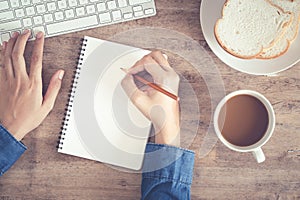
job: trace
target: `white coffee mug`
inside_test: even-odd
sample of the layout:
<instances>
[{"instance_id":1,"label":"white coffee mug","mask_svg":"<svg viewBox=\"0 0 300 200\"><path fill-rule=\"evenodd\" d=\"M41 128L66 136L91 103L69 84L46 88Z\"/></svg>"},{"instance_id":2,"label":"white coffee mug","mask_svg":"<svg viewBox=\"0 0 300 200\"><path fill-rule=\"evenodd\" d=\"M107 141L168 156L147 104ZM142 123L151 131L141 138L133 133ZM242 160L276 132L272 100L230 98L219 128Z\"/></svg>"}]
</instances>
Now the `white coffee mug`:
<instances>
[{"instance_id":1,"label":"white coffee mug","mask_svg":"<svg viewBox=\"0 0 300 200\"><path fill-rule=\"evenodd\" d=\"M261 94L255 91L249 90L240 90L231 93L224 97L220 102L216 108L214 115L214 125L215 131L218 137L224 145L233 150L240 152L252 152L254 156L258 163L260 163L264 161L265 160L265 156L261 148L265 143L269 140L273 133L275 128L275 114L272 106L268 99ZM219 122L218 124L219 117L221 110L228 100L239 95L249 95L255 97L263 103L268 113L268 126L266 131L263 137L257 142L256 143L249 146L238 146L231 143L226 140L223 136L219 127Z\"/></svg>"}]
</instances>

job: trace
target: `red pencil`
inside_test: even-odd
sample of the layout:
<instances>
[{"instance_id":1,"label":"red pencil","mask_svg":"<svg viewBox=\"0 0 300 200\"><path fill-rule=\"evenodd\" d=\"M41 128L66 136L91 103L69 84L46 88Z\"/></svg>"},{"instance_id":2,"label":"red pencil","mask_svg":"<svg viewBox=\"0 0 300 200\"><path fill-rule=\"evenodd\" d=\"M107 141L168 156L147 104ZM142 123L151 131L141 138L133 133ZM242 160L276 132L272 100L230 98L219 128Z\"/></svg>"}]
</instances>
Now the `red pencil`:
<instances>
[{"instance_id":1,"label":"red pencil","mask_svg":"<svg viewBox=\"0 0 300 200\"><path fill-rule=\"evenodd\" d=\"M179 97L178 97L175 95L167 91L156 84L154 83L152 83L137 75L133 75L136 79L144 84L149 85L147 86L151 87L156 90L160 92L177 101L179 101ZM127 73L127 70L123 68L119 68L126 73Z\"/></svg>"}]
</instances>

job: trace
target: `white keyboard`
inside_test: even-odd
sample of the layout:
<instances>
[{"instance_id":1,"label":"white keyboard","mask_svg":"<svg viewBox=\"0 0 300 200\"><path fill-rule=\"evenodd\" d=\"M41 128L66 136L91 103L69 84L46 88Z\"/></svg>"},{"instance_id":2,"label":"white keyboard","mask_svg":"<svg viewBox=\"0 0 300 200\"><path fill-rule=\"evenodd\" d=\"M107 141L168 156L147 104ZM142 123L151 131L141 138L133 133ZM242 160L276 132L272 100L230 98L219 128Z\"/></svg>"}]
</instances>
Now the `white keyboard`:
<instances>
[{"instance_id":1,"label":"white keyboard","mask_svg":"<svg viewBox=\"0 0 300 200\"><path fill-rule=\"evenodd\" d=\"M35 34L40 31L44 32L46 37L50 37L67 33L103 26L147 17L154 16L156 12L154 0L0 0L0 45L3 41L7 41L15 31L21 32L26 29L30 29L32 34L30 39L34 39Z\"/></svg>"}]
</instances>

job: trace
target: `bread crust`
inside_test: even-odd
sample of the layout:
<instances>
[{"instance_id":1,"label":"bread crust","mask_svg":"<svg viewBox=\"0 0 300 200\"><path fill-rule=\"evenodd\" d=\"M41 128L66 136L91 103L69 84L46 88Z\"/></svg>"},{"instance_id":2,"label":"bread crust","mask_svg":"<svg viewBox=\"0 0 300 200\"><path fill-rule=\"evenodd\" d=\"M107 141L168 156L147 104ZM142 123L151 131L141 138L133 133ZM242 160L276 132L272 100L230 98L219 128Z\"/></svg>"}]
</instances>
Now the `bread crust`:
<instances>
[{"instance_id":1,"label":"bread crust","mask_svg":"<svg viewBox=\"0 0 300 200\"><path fill-rule=\"evenodd\" d=\"M270 47L266 49L265 49L261 52L262 53L255 58L265 60L269 59L273 59L279 57L287 52L290 47L292 42L297 38L299 26L299 23L298 23L296 29L296 30L292 38L293 39L286 39L287 45L285 49L277 54L275 54L271 56L264 56L264 52L270 49L276 45L276 43L272 44L274 45ZM285 12L282 7L279 6L275 4L270 0L265 0L267 1L273 6L278 8L286 13L289 13L291 16L291 18L288 25L286 25L287 27L286 29L292 24L293 20L297 20L297 16L294 16L294 14L288 11ZM278 43L286 33L287 29L277 41ZM298 21L300 20L300 12L298 16Z\"/></svg>"},{"instance_id":2,"label":"bread crust","mask_svg":"<svg viewBox=\"0 0 300 200\"><path fill-rule=\"evenodd\" d=\"M220 39L220 37L217 32L217 27L219 23L220 23L222 19L223 21L224 11L224 10L230 0L226 0L223 6L221 13L222 17L219 19L217 21L214 27L214 33L217 40L220 46L226 51L232 55L239 58L246 59L252 59L259 55L263 50L263 47L260 52L252 56L242 56L238 54L235 53L229 49L224 45Z\"/></svg>"},{"instance_id":3,"label":"bread crust","mask_svg":"<svg viewBox=\"0 0 300 200\"><path fill-rule=\"evenodd\" d=\"M219 23L220 23L222 19L223 21L224 11L224 10L230 0L226 0L223 6L221 13L222 17L219 19L217 21L214 28L214 33L217 40L220 46L226 51L232 55L239 58L248 59L252 59L259 55L263 50L263 49L258 53L252 56L242 56L238 54L235 53L229 49L224 45L220 39L220 37L217 32L217 27Z\"/></svg>"},{"instance_id":4,"label":"bread crust","mask_svg":"<svg viewBox=\"0 0 300 200\"><path fill-rule=\"evenodd\" d=\"M214 31L215 37L220 46L226 51L232 55L239 58L246 59L252 59L256 58L261 59L270 59L271 57L269 57L264 58L261 54L263 53L264 49L270 48L278 41L282 38L285 33L285 31L284 31L271 42L269 46L264 48L263 46L262 46L260 51L257 54L249 56L241 55L236 53L227 47L221 40L217 30L219 23L223 20L224 14L224 10L229 2L231 0L226 0L223 6L221 13L222 17L219 19L217 21L214 27ZM290 12L286 12L280 7L270 2L270 0L264 0L272 6L276 7L278 9L283 13L288 14L293 14ZM280 56L285 53L288 49L290 45L290 43L291 42L287 41L288 43L287 48L281 53L272 57L272 58L274 58ZM284 24L285 30L286 30L289 25L290 25L292 21L292 16L291 18L288 22ZM300 21L300 14L299 16L299 23Z\"/></svg>"},{"instance_id":5,"label":"bread crust","mask_svg":"<svg viewBox=\"0 0 300 200\"><path fill-rule=\"evenodd\" d=\"M222 19L218 19L216 23L214 28L214 32L216 39L221 47L226 51L232 55L239 58L246 59L252 59L257 57L263 50L263 48L261 48L260 52L259 52L256 54L252 56L244 56L237 54L236 53L232 51L224 45L220 39L220 37L217 32L217 28L218 24L224 19L220 18Z\"/></svg>"},{"instance_id":6,"label":"bread crust","mask_svg":"<svg viewBox=\"0 0 300 200\"><path fill-rule=\"evenodd\" d=\"M262 53L255 58L263 60L273 59L278 57L286 53L290 47L291 43L288 39L287 41L288 45L287 46L284 51L283 51L278 54L272 56L264 57L263 58L263 53Z\"/></svg>"}]
</instances>

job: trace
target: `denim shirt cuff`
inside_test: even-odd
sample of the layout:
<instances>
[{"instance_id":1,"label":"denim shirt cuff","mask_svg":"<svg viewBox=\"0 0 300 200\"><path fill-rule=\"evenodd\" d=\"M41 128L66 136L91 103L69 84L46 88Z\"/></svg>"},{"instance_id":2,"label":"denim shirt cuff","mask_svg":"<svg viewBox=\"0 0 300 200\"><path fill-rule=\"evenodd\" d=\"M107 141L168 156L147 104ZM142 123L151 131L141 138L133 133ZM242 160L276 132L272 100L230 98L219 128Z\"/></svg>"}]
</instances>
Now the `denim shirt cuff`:
<instances>
[{"instance_id":1,"label":"denim shirt cuff","mask_svg":"<svg viewBox=\"0 0 300 200\"><path fill-rule=\"evenodd\" d=\"M4 174L21 156L26 150L27 148L24 144L19 141L16 140L0 123L0 176Z\"/></svg>"},{"instance_id":2,"label":"denim shirt cuff","mask_svg":"<svg viewBox=\"0 0 300 200\"><path fill-rule=\"evenodd\" d=\"M143 169L143 178L149 178L175 182L178 182L182 184L191 185L193 176L194 158L194 152L186 149L160 144L148 143L146 147L144 162Z\"/></svg>"}]
</instances>

